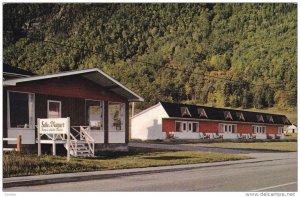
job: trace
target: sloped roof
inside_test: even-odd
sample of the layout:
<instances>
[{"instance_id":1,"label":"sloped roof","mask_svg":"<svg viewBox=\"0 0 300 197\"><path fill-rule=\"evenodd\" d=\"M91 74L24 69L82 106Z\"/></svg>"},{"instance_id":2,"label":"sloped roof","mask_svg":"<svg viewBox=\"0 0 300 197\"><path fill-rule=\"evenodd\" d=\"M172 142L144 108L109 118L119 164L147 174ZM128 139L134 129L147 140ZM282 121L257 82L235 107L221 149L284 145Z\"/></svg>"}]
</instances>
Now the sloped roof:
<instances>
[{"instance_id":1,"label":"sloped roof","mask_svg":"<svg viewBox=\"0 0 300 197\"><path fill-rule=\"evenodd\" d=\"M33 76L14 79L8 80L3 81L3 86L15 86L20 83L23 83L48 79L62 77L79 75L84 78L91 81L96 84L109 90L128 99L130 101L136 102L143 101L144 101L144 99L132 91L127 88L119 82L114 79L99 69L98 68L94 68L92 69L88 69L71 71L63 72L55 74L41 75L37 75Z\"/></svg>"},{"instance_id":2,"label":"sloped roof","mask_svg":"<svg viewBox=\"0 0 300 197\"><path fill-rule=\"evenodd\" d=\"M15 67L9 65L5 63L3 63L3 75L10 76L21 77L25 77L35 75L34 73L28 71Z\"/></svg>"},{"instance_id":3,"label":"sloped roof","mask_svg":"<svg viewBox=\"0 0 300 197\"><path fill-rule=\"evenodd\" d=\"M181 115L181 107L186 107L188 108L191 115L191 117L183 117L185 118L196 119L200 119L204 120L206 119L224 121L250 122L257 123L263 123L258 121L256 115L262 115L263 119L268 121L267 116L272 116L274 123L267 121L264 122L264 124L277 124L288 125L292 124L290 122L285 115L254 112L238 110L227 109L223 108L218 108L202 106L183 104L172 103L166 102L160 102L163 107L168 115L169 115L169 117L179 118L183 118ZM203 108L207 114L207 118L200 118L199 114L198 113L198 108ZM226 118L224 115L224 111L229 111L232 116L232 120L226 120ZM245 119L245 121L240 119L240 113L242 113ZM287 119L287 123L284 123L284 119Z\"/></svg>"}]
</instances>

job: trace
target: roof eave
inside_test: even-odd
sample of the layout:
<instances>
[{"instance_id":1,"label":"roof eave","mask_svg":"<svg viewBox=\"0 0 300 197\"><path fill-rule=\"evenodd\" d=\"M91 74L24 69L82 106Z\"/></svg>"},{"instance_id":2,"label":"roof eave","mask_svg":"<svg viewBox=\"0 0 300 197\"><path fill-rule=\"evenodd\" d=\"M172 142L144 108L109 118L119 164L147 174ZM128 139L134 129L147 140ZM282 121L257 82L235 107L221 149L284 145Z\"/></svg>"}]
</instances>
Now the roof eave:
<instances>
[{"instance_id":1,"label":"roof eave","mask_svg":"<svg viewBox=\"0 0 300 197\"><path fill-rule=\"evenodd\" d=\"M135 99L129 99L129 101L132 100L132 102L143 102L144 100L144 99L132 91L116 80L110 76L108 75L104 72L97 68L94 69L98 71L98 72L106 77L112 81L125 90L137 98L137 100Z\"/></svg>"},{"instance_id":2,"label":"roof eave","mask_svg":"<svg viewBox=\"0 0 300 197\"><path fill-rule=\"evenodd\" d=\"M141 97L139 97L135 99L128 99L129 102L144 102L144 99Z\"/></svg>"},{"instance_id":3,"label":"roof eave","mask_svg":"<svg viewBox=\"0 0 300 197\"><path fill-rule=\"evenodd\" d=\"M97 72L107 78L113 82L121 88L131 94L133 96L131 97L125 97L127 98L129 102L142 102L145 100L144 99L132 91L130 90L119 82L114 79L99 69L97 68L94 68L85 70L72 71L63 73L44 75L46 76L41 75L37 76L31 76L24 78L16 79L12 79L3 81L3 86L16 86L17 83L27 82L30 81L34 81L52 78L58 77L69 76L73 75L84 74L93 72ZM134 97L136 98L132 98L132 97Z\"/></svg>"}]
</instances>

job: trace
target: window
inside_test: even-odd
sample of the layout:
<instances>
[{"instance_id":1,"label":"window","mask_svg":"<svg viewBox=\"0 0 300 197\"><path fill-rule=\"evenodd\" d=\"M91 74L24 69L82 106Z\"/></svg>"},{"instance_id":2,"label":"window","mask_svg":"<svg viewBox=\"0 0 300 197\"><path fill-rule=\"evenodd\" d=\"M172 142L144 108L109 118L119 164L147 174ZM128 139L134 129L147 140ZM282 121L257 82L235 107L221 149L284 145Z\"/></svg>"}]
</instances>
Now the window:
<instances>
[{"instance_id":1,"label":"window","mask_svg":"<svg viewBox=\"0 0 300 197\"><path fill-rule=\"evenodd\" d=\"M254 134L262 134L266 133L266 127L264 126L260 126L254 125L253 128L253 130L252 130Z\"/></svg>"},{"instance_id":2,"label":"window","mask_svg":"<svg viewBox=\"0 0 300 197\"><path fill-rule=\"evenodd\" d=\"M10 128L29 128L33 129L34 127L34 94L17 92L13 92L9 91L8 94L8 106L9 104L8 113L9 113L8 120L8 124Z\"/></svg>"},{"instance_id":3,"label":"window","mask_svg":"<svg viewBox=\"0 0 300 197\"><path fill-rule=\"evenodd\" d=\"M278 127L278 134L283 134L284 132L284 127Z\"/></svg>"},{"instance_id":4,"label":"window","mask_svg":"<svg viewBox=\"0 0 300 197\"><path fill-rule=\"evenodd\" d=\"M181 113L182 117L187 117L185 116L191 117L191 115L187 107L181 107L180 110L181 108Z\"/></svg>"},{"instance_id":5,"label":"window","mask_svg":"<svg viewBox=\"0 0 300 197\"><path fill-rule=\"evenodd\" d=\"M267 119L270 123L274 123L273 117L270 115L265 116L267 117Z\"/></svg>"},{"instance_id":6,"label":"window","mask_svg":"<svg viewBox=\"0 0 300 197\"><path fill-rule=\"evenodd\" d=\"M61 102L59 101L48 100L48 118L61 118Z\"/></svg>"},{"instance_id":7,"label":"window","mask_svg":"<svg viewBox=\"0 0 300 197\"><path fill-rule=\"evenodd\" d=\"M192 123L189 122L188 125L188 131L192 131Z\"/></svg>"},{"instance_id":8,"label":"window","mask_svg":"<svg viewBox=\"0 0 300 197\"><path fill-rule=\"evenodd\" d=\"M109 130L112 131L125 131L125 104L123 103L109 103L108 109L109 113Z\"/></svg>"},{"instance_id":9,"label":"window","mask_svg":"<svg viewBox=\"0 0 300 197\"><path fill-rule=\"evenodd\" d=\"M202 118L208 118L206 113L204 109L203 108L199 108L197 109L198 111L199 117Z\"/></svg>"},{"instance_id":10,"label":"window","mask_svg":"<svg viewBox=\"0 0 300 197\"><path fill-rule=\"evenodd\" d=\"M182 130L185 131L186 131L186 122L182 122Z\"/></svg>"},{"instance_id":11,"label":"window","mask_svg":"<svg viewBox=\"0 0 300 197\"><path fill-rule=\"evenodd\" d=\"M199 125L198 127L198 125L200 124L196 123L192 123L193 125L192 132L198 132Z\"/></svg>"},{"instance_id":12,"label":"window","mask_svg":"<svg viewBox=\"0 0 300 197\"><path fill-rule=\"evenodd\" d=\"M195 122L188 122L189 128L188 126L188 131L191 132L198 132L198 127L199 123Z\"/></svg>"},{"instance_id":13,"label":"window","mask_svg":"<svg viewBox=\"0 0 300 197\"><path fill-rule=\"evenodd\" d=\"M185 131L190 132L196 132L198 131L199 123L195 122L179 121L175 121L175 131L177 132L181 132Z\"/></svg>"},{"instance_id":14,"label":"window","mask_svg":"<svg viewBox=\"0 0 300 197\"><path fill-rule=\"evenodd\" d=\"M103 109L103 102L101 101L86 100L85 104L86 106L86 124L90 126L91 130L103 130L104 128Z\"/></svg>"},{"instance_id":15,"label":"window","mask_svg":"<svg viewBox=\"0 0 300 197\"><path fill-rule=\"evenodd\" d=\"M263 116L261 115L256 115L258 123L259 122L264 122Z\"/></svg>"},{"instance_id":16,"label":"window","mask_svg":"<svg viewBox=\"0 0 300 197\"><path fill-rule=\"evenodd\" d=\"M223 124L219 124L219 132L230 133L236 133L236 125L234 124L225 124L221 123Z\"/></svg>"},{"instance_id":17,"label":"window","mask_svg":"<svg viewBox=\"0 0 300 197\"><path fill-rule=\"evenodd\" d=\"M284 124L290 124L289 120L285 117L282 117L282 120Z\"/></svg>"},{"instance_id":18,"label":"window","mask_svg":"<svg viewBox=\"0 0 300 197\"><path fill-rule=\"evenodd\" d=\"M176 132L181 132L181 122L175 122L175 127L176 131L175 129Z\"/></svg>"},{"instance_id":19,"label":"window","mask_svg":"<svg viewBox=\"0 0 300 197\"><path fill-rule=\"evenodd\" d=\"M236 112L237 118L240 120L245 121L245 120L244 116L242 112Z\"/></svg>"},{"instance_id":20,"label":"window","mask_svg":"<svg viewBox=\"0 0 300 197\"><path fill-rule=\"evenodd\" d=\"M224 116L226 120L233 120L233 119L230 112L228 111L224 111Z\"/></svg>"}]
</instances>

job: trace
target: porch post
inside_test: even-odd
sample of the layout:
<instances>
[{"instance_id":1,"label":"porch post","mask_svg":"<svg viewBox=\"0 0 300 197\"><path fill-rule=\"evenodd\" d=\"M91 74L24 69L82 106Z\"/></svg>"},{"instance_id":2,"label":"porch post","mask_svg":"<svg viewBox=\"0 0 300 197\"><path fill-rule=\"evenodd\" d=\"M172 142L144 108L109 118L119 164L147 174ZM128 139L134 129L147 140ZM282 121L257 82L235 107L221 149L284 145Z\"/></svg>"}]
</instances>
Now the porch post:
<instances>
[{"instance_id":1,"label":"porch post","mask_svg":"<svg viewBox=\"0 0 300 197\"><path fill-rule=\"evenodd\" d=\"M108 130L109 126L108 128L108 118L109 114L108 109L108 101L104 101L104 144L108 144L109 139L108 136L109 135Z\"/></svg>"},{"instance_id":2,"label":"porch post","mask_svg":"<svg viewBox=\"0 0 300 197\"><path fill-rule=\"evenodd\" d=\"M67 161L70 161L70 117L67 117ZM77 152L77 148L76 146L76 150L75 155Z\"/></svg>"},{"instance_id":3,"label":"porch post","mask_svg":"<svg viewBox=\"0 0 300 197\"><path fill-rule=\"evenodd\" d=\"M52 146L53 150L52 149L53 156L56 156L56 144L55 140L53 140L52 144L53 148Z\"/></svg>"},{"instance_id":4,"label":"porch post","mask_svg":"<svg viewBox=\"0 0 300 197\"><path fill-rule=\"evenodd\" d=\"M22 147L21 149L22 145L22 135L17 135L17 151L20 152L21 152L21 151Z\"/></svg>"},{"instance_id":5,"label":"porch post","mask_svg":"<svg viewBox=\"0 0 300 197\"><path fill-rule=\"evenodd\" d=\"M125 103L125 143L127 144L129 141L129 103L127 100Z\"/></svg>"}]
</instances>

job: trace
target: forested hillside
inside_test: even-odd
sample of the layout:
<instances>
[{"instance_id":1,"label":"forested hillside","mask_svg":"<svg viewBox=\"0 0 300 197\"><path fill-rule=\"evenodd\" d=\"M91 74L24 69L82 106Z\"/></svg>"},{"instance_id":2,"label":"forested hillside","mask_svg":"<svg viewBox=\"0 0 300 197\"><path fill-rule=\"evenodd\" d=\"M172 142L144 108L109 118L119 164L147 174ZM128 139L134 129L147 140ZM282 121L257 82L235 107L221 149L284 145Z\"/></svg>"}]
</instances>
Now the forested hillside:
<instances>
[{"instance_id":1,"label":"forested hillside","mask_svg":"<svg viewBox=\"0 0 300 197\"><path fill-rule=\"evenodd\" d=\"M139 107L145 107L160 101L182 102L246 108L252 107L261 108L276 106L283 109L296 107L297 103L296 93L297 85L297 4L280 4L275 4L4 4L3 38L4 56L4 62L39 74L53 73L61 71L97 67L103 70L143 97L146 102Z\"/></svg>"}]
</instances>

